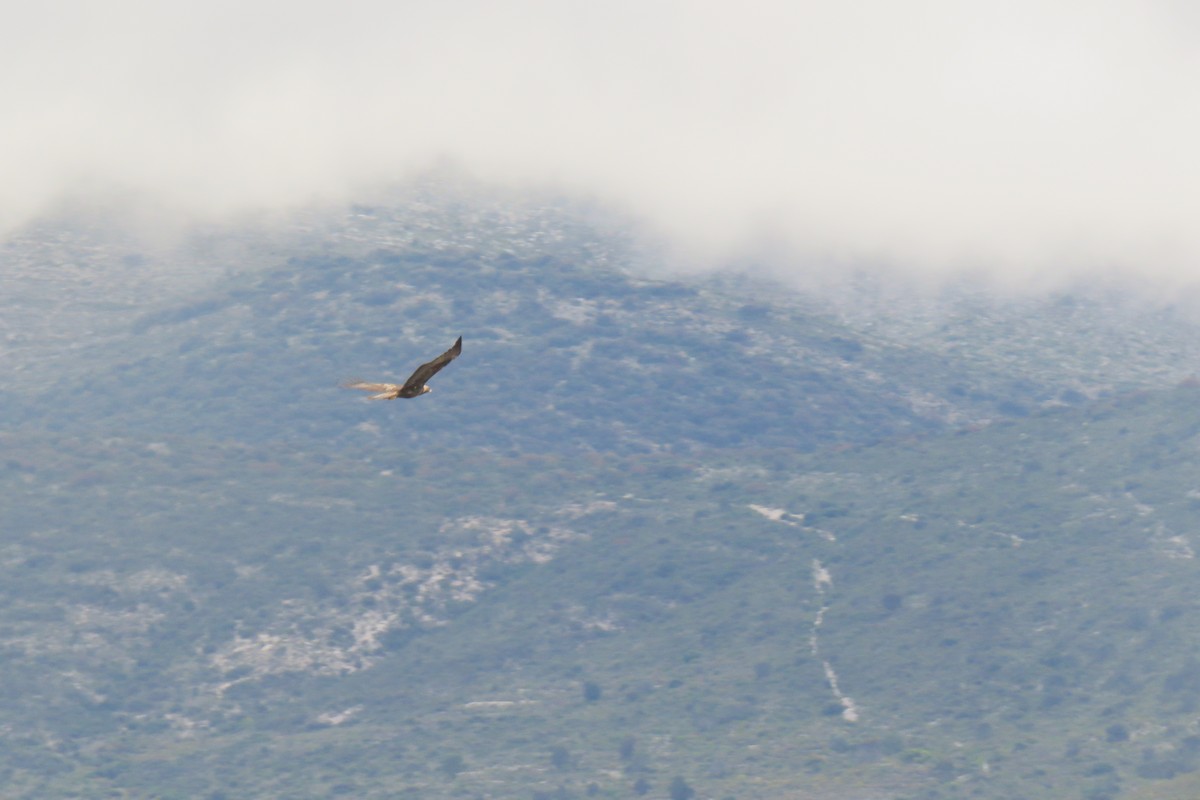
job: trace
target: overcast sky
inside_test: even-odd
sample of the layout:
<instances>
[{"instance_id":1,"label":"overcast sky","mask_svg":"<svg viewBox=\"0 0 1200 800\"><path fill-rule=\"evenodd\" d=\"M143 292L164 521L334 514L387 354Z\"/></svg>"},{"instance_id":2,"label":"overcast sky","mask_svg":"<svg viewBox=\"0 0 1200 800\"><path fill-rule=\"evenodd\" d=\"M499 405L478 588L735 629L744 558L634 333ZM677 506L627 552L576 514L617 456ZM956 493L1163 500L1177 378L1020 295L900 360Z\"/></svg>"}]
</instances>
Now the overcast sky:
<instances>
[{"instance_id":1,"label":"overcast sky","mask_svg":"<svg viewBox=\"0 0 1200 800\"><path fill-rule=\"evenodd\" d=\"M930 271L987 268L1019 276L1122 268L1200 279L1200 5L1188 0L843 0L839 2L658 0L204 0L49 1L7 5L0 19L0 229L10 229L65 196L132 192L198 216L346 198L445 160L491 182L561 186L631 209L695 254L719 258L744 250L776 252L828 263L877 262Z\"/></svg>"}]
</instances>

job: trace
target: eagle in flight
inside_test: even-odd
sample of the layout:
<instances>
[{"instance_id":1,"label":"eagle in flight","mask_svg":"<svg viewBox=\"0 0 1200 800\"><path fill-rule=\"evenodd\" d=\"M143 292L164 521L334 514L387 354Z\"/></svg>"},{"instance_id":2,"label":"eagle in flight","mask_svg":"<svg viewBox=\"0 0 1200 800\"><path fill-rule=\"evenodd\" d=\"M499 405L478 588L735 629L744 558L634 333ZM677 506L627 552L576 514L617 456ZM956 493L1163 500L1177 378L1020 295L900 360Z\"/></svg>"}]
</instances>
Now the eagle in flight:
<instances>
[{"instance_id":1,"label":"eagle in flight","mask_svg":"<svg viewBox=\"0 0 1200 800\"><path fill-rule=\"evenodd\" d=\"M376 400L388 400L400 398L414 398L431 391L426 382L453 360L461 353L462 345L461 335L451 348L431 361L423 364L416 369L403 385L384 383L372 383L360 381L353 381L343 384L345 388L357 389L377 393L371 395L369 399Z\"/></svg>"}]
</instances>

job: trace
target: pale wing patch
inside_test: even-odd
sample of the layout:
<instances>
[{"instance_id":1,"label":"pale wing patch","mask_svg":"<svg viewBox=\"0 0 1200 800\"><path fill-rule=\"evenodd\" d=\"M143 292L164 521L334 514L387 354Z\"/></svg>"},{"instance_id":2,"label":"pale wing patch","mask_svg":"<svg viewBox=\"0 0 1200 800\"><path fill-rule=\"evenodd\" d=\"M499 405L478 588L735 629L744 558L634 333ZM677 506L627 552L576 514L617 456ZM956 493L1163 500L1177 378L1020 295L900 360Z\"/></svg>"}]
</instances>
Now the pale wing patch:
<instances>
[{"instance_id":1,"label":"pale wing patch","mask_svg":"<svg viewBox=\"0 0 1200 800\"><path fill-rule=\"evenodd\" d=\"M344 388L357 389L374 392L384 392L393 391L399 388L398 385L386 383L371 383L359 381L354 381L343 384Z\"/></svg>"}]
</instances>

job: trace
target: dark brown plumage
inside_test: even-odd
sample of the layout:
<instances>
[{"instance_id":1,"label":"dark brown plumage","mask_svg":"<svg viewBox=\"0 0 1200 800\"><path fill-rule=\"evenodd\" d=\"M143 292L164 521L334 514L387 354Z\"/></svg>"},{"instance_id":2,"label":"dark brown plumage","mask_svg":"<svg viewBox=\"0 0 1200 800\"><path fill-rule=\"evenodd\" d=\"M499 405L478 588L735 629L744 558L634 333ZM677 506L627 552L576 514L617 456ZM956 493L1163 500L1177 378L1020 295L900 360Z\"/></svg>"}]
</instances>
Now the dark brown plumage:
<instances>
[{"instance_id":1,"label":"dark brown plumage","mask_svg":"<svg viewBox=\"0 0 1200 800\"><path fill-rule=\"evenodd\" d=\"M346 388L358 389L377 393L369 398L375 400L404 398L409 399L431 391L426 382L461 353L462 345L461 335L451 348L436 358L418 367L403 385L354 381L342 385Z\"/></svg>"}]
</instances>

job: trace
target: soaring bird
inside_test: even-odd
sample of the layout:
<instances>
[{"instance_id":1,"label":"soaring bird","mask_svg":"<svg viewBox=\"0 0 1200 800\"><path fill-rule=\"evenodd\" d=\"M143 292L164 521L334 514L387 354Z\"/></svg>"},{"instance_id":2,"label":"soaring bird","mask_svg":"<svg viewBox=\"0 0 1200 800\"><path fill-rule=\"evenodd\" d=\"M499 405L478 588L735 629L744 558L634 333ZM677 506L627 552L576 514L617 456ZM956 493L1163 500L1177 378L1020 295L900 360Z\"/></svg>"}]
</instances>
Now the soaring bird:
<instances>
[{"instance_id":1,"label":"soaring bird","mask_svg":"<svg viewBox=\"0 0 1200 800\"><path fill-rule=\"evenodd\" d=\"M352 381L342 385L347 388L376 392L369 399L375 400L406 399L414 398L431 391L426 382L459 355L462 349L462 337L460 336L451 348L436 358L418 367L403 385L384 383L371 383L359 381Z\"/></svg>"}]
</instances>

